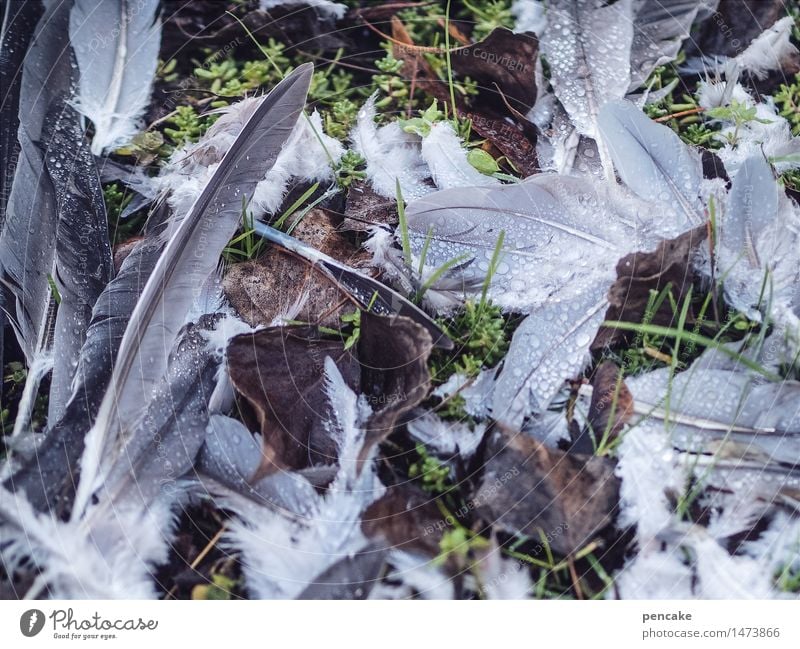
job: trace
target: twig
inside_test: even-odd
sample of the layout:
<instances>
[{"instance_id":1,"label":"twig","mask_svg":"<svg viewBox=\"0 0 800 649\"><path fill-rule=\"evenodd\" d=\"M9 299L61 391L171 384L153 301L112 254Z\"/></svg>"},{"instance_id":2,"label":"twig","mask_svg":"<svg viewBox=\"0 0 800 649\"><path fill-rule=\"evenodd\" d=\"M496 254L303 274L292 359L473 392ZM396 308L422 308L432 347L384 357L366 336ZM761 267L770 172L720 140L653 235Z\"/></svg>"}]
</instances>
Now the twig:
<instances>
[{"instance_id":1,"label":"twig","mask_svg":"<svg viewBox=\"0 0 800 649\"><path fill-rule=\"evenodd\" d=\"M698 107L690 109L681 111L666 115L655 119L654 122L665 122L671 120L669 119L677 118L700 113L706 110L702 107Z\"/></svg>"},{"instance_id":2,"label":"twig","mask_svg":"<svg viewBox=\"0 0 800 649\"><path fill-rule=\"evenodd\" d=\"M217 543L218 543L226 529L228 523L224 523L219 530L209 541L206 545L192 562L189 567L192 570L196 570L197 566L203 561ZM165 599L174 598L174 594L177 589L177 585L174 585L166 595Z\"/></svg>"}]
</instances>

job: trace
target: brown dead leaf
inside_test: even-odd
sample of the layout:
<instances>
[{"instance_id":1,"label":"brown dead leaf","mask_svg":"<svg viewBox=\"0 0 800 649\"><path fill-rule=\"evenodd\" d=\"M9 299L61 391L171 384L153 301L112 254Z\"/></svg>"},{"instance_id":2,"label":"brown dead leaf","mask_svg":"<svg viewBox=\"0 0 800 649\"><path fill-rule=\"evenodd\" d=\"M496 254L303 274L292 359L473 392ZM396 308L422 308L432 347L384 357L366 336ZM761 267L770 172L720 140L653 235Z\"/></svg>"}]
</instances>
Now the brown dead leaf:
<instances>
[{"instance_id":1,"label":"brown dead leaf","mask_svg":"<svg viewBox=\"0 0 800 649\"><path fill-rule=\"evenodd\" d=\"M550 449L527 434L498 430L490 438L486 452L485 472L481 485L473 499L484 521L511 534L523 534L538 540L542 534L556 553L566 556L574 554L592 540L612 522L619 497L619 481L614 474L614 464L608 459Z\"/></svg>"},{"instance_id":2,"label":"brown dead leaf","mask_svg":"<svg viewBox=\"0 0 800 649\"><path fill-rule=\"evenodd\" d=\"M342 226L343 230L359 232L366 232L373 225L386 225L394 228L398 223L397 207L395 200L385 198L374 191L369 183L358 181L352 184L348 192L344 210L345 216Z\"/></svg>"},{"instance_id":3,"label":"brown dead leaf","mask_svg":"<svg viewBox=\"0 0 800 649\"><path fill-rule=\"evenodd\" d=\"M346 383L353 389L358 389L360 370L355 356L344 349L342 340L322 337L315 327L274 327L232 338L227 350L228 370L234 389L244 398L255 414L264 444L264 460L254 480L280 469L298 470L316 463L334 463L337 451L325 433L324 423L332 415L325 388L325 358L329 356L335 361Z\"/></svg>"},{"instance_id":4,"label":"brown dead leaf","mask_svg":"<svg viewBox=\"0 0 800 649\"><path fill-rule=\"evenodd\" d=\"M365 424L366 438L360 459L365 458L371 448L392 432L403 414L420 403L427 396L430 379L426 363L432 347L431 335L422 327L406 317L386 317L362 313L359 342L356 349L344 350L343 338L323 336L316 327L301 326L273 327L232 338L227 350L228 370L234 388L252 410L264 444L264 460L253 481L281 469L299 470L315 465L335 463L338 454L325 425L333 416L326 389L324 359L332 357L348 386L356 392L365 394L373 413Z\"/></svg>"},{"instance_id":5,"label":"brown dead leaf","mask_svg":"<svg viewBox=\"0 0 800 649\"><path fill-rule=\"evenodd\" d=\"M533 34L516 34L504 28L497 28L479 43L451 50L451 63L454 71L462 77L468 76L478 83L479 95L468 104L462 97L456 97L457 108L462 115L470 119L474 130L512 163L524 177L539 171L535 147L537 134L535 128L524 116L536 100L534 67L539 42ZM430 48L421 48L414 43L401 21L395 17L392 21L393 53L395 58L404 62L402 73L414 88L419 88L444 104L450 104L449 85L437 76L423 56Z\"/></svg>"},{"instance_id":6,"label":"brown dead leaf","mask_svg":"<svg viewBox=\"0 0 800 649\"><path fill-rule=\"evenodd\" d=\"M651 290L660 291L669 283L675 300L680 305L693 283L695 275L692 266L692 259L699 246L707 237L707 230L705 225L684 233L673 239L662 241L653 252L635 252L625 256L617 264L617 279L609 291L609 305L605 320L638 323L643 322ZM601 327L591 346L591 351L597 353L608 347L615 347L627 344L634 337L631 333L620 329ZM668 300L665 300L661 307L650 319L650 324L665 326L673 324L675 316ZM695 314L691 306L687 315L686 327L691 327L695 320Z\"/></svg>"},{"instance_id":7,"label":"brown dead leaf","mask_svg":"<svg viewBox=\"0 0 800 649\"><path fill-rule=\"evenodd\" d=\"M231 305L245 322L253 326L272 324L275 319L293 311L292 319L330 327L339 327L341 314L353 312L354 306L347 296L329 279L305 261L278 247L269 247L258 259L233 265L227 272L223 281L223 288ZM336 229L329 215L322 210L312 210L298 224L292 232L294 236L347 265L356 266L366 262L368 256L353 245ZM299 310L295 308L299 302L302 306Z\"/></svg>"},{"instance_id":8,"label":"brown dead leaf","mask_svg":"<svg viewBox=\"0 0 800 649\"><path fill-rule=\"evenodd\" d=\"M515 33L505 28L500 27L495 29L483 40L467 47L455 49L451 54L451 62L453 70L462 77L469 77L478 84L480 95L480 104L490 103L498 113L502 113L507 102L519 113L527 113L536 101L535 66L539 43L535 35L531 33Z\"/></svg>"},{"instance_id":9,"label":"brown dead leaf","mask_svg":"<svg viewBox=\"0 0 800 649\"><path fill-rule=\"evenodd\" d=\"M368 538L381 539L390 548L416 552L433 557L439 553L439 542L443 531L447 526L433 499L420 489L405 483L389 487L385 495L367 508L362 517L362 530Z\"/></svg>"},{"instance_id":10,"label":"brown dead leaf","mask_svg":"<svg viewBox=\"0 0 800 649\"><path fill-rule=\"evenodd\" d=\"M604 436L607 442L613 441L633 414L633 397L622 378L620 367L610 361L604 361L595 370L591 378L592 394L588 415L589 426L579 433L571 448L572 452L592 454L596 445ZM592 444L592 434L596 442Z\"/></svg>"},{"instance_id":11,"label":"brown dead leaf","mask_svg":"<svg viewBox=\"0 0 800 649\"><path fill-rule=\"evenodd\" d=\"M374 412L367 423L366 441L361 456L365 456L371 446L391 434L401 417L424 400L430 390L430 376L427 364L433 345L430 333L420 325L405 316L387 317L361 312L361 334L358 346L358 355L361 366L361 390L372 407Z\"/></svg>"}]
</instances>

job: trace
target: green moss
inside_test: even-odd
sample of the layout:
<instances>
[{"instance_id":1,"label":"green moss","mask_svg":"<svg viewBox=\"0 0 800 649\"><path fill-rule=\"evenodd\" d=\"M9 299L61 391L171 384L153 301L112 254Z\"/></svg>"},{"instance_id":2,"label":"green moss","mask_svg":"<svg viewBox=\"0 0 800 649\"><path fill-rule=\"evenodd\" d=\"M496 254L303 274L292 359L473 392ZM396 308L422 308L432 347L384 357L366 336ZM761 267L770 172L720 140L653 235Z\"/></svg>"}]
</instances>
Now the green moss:
<instances>
[{"instance_id":1,"label":"green moss","mask_svg":"<svg viewBox=\"0 0 800 649\"><path fill-rule=\"evenodd\" d=\"M793 135L800 135L800 73L796 73L793 83L787 84L782 84L774 97L775 103L779 110L779 114L786 119L791 124Z\"/></svg>"},{"instance_id":2,"label":"green moss","mask_svg":"<svg viewBox=\"0 0 800 649\"><path fill-rule=\"evenodd\" d=\"M408 477L412 479L419 479L421 483L422 489L428 493L440 495L449 491L453 487L450 483L450 469L428 453L426 447L422 444L417 444L415 450L419 458L409 466L408 473Z\"/></svg>"},{"instance_id":3,"label":"green moss","mask_svg":"<svg viewBox=\"0 0 800 649\"><path fill-rule=\"evenodd\" d=\"M462 373L469 377L477 376L482 369L493 367L502 360L508 350L510 338L509 323L500 308L488 303L483 304L467 301L461 311L452 320L440 322L455 345L455 351L450 353L436 352L432 355L431 371L435 383L443 383L455 373Z\"/></svg>"}]
</instances>

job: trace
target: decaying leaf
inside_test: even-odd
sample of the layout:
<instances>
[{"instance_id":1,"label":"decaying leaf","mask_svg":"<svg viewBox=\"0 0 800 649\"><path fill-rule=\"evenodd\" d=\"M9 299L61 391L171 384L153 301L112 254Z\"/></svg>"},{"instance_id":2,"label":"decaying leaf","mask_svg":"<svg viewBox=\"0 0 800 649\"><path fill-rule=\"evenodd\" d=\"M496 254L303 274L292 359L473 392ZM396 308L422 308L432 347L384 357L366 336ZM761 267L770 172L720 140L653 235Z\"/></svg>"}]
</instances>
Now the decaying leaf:
<instances>
[{"instance_id":1,"label":"decaying leaf","mask_svg":"<svg viewBox=\"0 0 800 649\"><path fill-rule=\"evenodd\" d=\"M340 316L354 311L354 306L345 293L330 280L307 262L278 247L270 246L255 260L234 264L225 275L223 287L230 303L243 320L252 326L280 324L281 319L308 322L316 325L339 328ZM366 260L366 255L362 253L338 232L327 213L321 210L313 210L302 218L292 232L295 237L347 265L358 266Z\"/></svg>"},{"instance_id":2,"label":"decaying leaf","mask_svg":"<svg viewBox=\"0 0 800 649\"><path fill-rule=\"evenodd\" d=\"M259 475L265 475L280 469L301 469L313 463L331 463L336 459L335 451L325 433L324 422L330 418L331 413L325 390L325 357L333 359L347 384L353 389L359 384L359 367L354 354L345 350L342 339L321 336L316 328L302 326L269 328L234 338L229 344L227 352L229 374L235 390L244 398L254 411L263 439L265 457Z\"/></svg>"},{"instance_id":3,"label":"decaying leaf","mask_svg":"<svg viewBox=\"0 0 800 649\"><path fill-rule=\"evenodd\" d=\"M508 533L526 535L538 541L542 533L554 551L561 555L571 555L593 540L613 519L619 492L619 481L614 475L612 462L602 458L568 453L547 447L525 434L503 430L495 433L487 444L485 473L481 485L474 497L479 513L485 521Z\"/></svg>"},{"instance_id":4,"label":"decaying leaf","mask_svg":"<svg viewBox=\"0 0 800 649\"><path fill-rule=\"evenodd\" d=\"M447 526L441 511L430 496L419 489L409 484L398 484L388 488L382 498L376 501L365 510L362 520L362 530L366 536L381 542L384 546L396 550L426 555L432 558L439 553L439 543L443 531Z\"/></svg>"},{"instance_id":5,"label":"decaying leaf","mask_svg":"<svg viewBox=\"0 0 800 649\"><path fill-rule=\"evenodd\" d=\"M231 341L227 351L229 372L234 388L252 408L264 443L264 461L255 478L283 469L296 470L315 465L334 463L338 455L325 425L333 413L327 396L325 378L325 358L332 358L348 387L363 394L373 413L364 424L365 434L363 452L368 453L374 445L391 432L401 416L425 398L429 389L429 376L426 362L432 346L430 335L422 327L403 317L388 318L362 312L357 347L346 350L344 338L324 335L316 328L304 326L274 327L238 336Z\"/></svg>"},{"instance_id":6,"label":"decaying leaf","mask_svg":"<svg viewBox=\"0 0 800 649\"><path fill-rule=\"evenodd\" d=\"M681 306L695 279L693 262L699 246L707 239L707 227L701 226L684 233L675 238L662 241L653 252L634 252L622 258L617 265L617 278L608 293L609 306L605 315L605 321L640 323L647 312L648 324L671 326L677 316L666 299L658 309L648 314L647 305L653 291L660 292L668 286L676 303ZM597 353L605 348L621 346L632 339L631 333L618 328L601 327L591 346L591 351ZM689 305L686 322L686 327L691 327L695 319L694 307Z\"/></svg>"},{"instance_id":7,"label":"decaying leaf","mask_svg":"<svg viewBox=\"0 0 800 649\"><path fill-rule=\"evenodd\" d=\"M478 95L472 102L456 95L456 102L459 113L470 120L474 131L486 139L503 155L511 161L523 176L528 176L538 171L538 160L536 154L536 131L524 115L530 110L536 98L535 63L538 50L538 41L534 35L527 33L516 34L504 28L497 28L479 43L460 48L454 48L450 58L453 71L463 78L467 77L478 83ZM451 102L447 83L439 78L424 57L426 49L416 46L402 23L395 17L392 21L394 43L393 50L394 57L404 62L403 73L412 83L445 105Z\"/></svg>"},{"instance_id":8,"label":"decaying leaf","mask_svg":"<svg viewBox=\"0 0 800 649\"><path fill-rule=\"evenodd\" d=\"M430 388L430 376L427 363L433 344L430 334L422 327L408 318L402 317L388 318L362 312L362 333L358 346L358 355L361 366L361 390L374 412L368 421L366 439L362 453L367 453L373 445L390 434L402 416L420 403L427 395Z\"/></svg>"},{"instance_id":9,"label":"decaying leaf","mask_svg":"<svg viewBox=\"0 0 800 649\"><path fill-rule=\"evenodd\" d=\"M604 361L597 366L591 378L592 395L586 419L586 426L580 432L574 441L571 450L577 453L593 454L601 442L608 444L616 439L633 414L633 398L624 381L619 367L611 361Z\"/></svg>"},{"instance_id":10,"label":"decaying leaf","mask_svg":"<svg viewBox=\"0 0 800 649\"><path fill-rule=\"evenodd\" d=\"M536 87L534 73L535 63L538 52L538 40L535 35L528 33L515 33L502 27L494 30L482 41L462 48L456 48L451 54L451 63L454 71L463 77L468 77L477 83L482 92L481 110L485 110L484 101L501 114L509 107L518 113L525 114L531 109L536 99Z\"/></svg>"},{"instance_id":11,"label":"decaying leaf","mask_svg":"<svg viewBox=\"0 0 800 649\"><path fill-rule=\"evenodd\" d=\"M345 209L345 217L341 229L359 232L366 232L374 225L396 226L398 221L396 200L391 200L376 193L368 183L361 181L356 181L351 186L347 195Z\"/></svg>"}]
</instances>

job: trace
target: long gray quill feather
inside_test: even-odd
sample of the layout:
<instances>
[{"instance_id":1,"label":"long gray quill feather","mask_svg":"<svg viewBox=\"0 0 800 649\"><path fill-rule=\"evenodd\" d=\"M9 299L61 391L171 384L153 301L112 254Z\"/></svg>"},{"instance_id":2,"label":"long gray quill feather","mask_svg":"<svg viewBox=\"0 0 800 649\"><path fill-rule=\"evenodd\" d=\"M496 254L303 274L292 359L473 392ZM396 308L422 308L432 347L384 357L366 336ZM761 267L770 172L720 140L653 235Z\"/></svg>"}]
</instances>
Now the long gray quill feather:
<instances>
[{"instance_id":1,"label":"long gray quill feather","mask_svg":"<svg viewBox=\"0 0 800 649\"><path fill-rule=\"evenodd\" d=\"M95 421L128 322L156 262L163 245L152 235L137 245L124 262L117 277L108 284L95 304L92 320L88 329L75 376L75 387L60 421L51 422L46 439L22 468L9 479L5 485L9 490L25 492L27 499L37 511L58 511L70 505L71 497L64 493L74 485L78 462L84 447L84 437Z\"/></svg>"},{"instance_id":2,"label":"long gray quill feather","mask_svg":"<svg viewBox=\"0 0 800 649\"><path fill-rule=\"evenodd\" d=\"M19 155L19 144L17 136L19 124L18 111L23 61L42 11L36 3L7 1L5 6L0 25L0 232L5 221L6 207ZM4 300L4 292L0 290L0 368L4 368L4 338L6 322Z\"/></svg>"},{"instance_id":3,"label":"long gray quill feather","mask_svg":"<svg viewBox=\"0 0 800 649\"><path fill-rule=\"evenodd\" d=\"M111 275L111 254L107 236L106 216L96 168L83 137L79 114L68 104L74 85L74 73L71 49L65 38L69 3L59 3L52 6L41 19L22 74L19 116L20 156L8 205L8 216L0 241L1 282L4 290L12 322L26 357L29 371L13 433L18 436L27 425L41 378L53 363L56 368L53 384L51 415L54 419L60 415L71 389L71 380L94 302ZM58 287L61 300L58 317L51 282Z\"/></svg>"},{"instance_id":4,"label":"long gray quill feather","mask_svg":"<svg viewBox=\"0 0 800 649\"><path fill-rule=\"evenodd\" d=\"M113 452L112 447L119 449L121 440L140 419L157 383L164 374L168 357L180 328L196 294L216 268L222 251L239 225L243 199L252 193L264 174L274 163L304 106L313 68L309 63L300 67L274 88L252 115L223 159L207 186L173 233L152 274L132 315L121 344L111 381L103 400L97 420L87 436L73 518L81 515L98 483L102 459Z\"/></svg>"}]
</instances>

